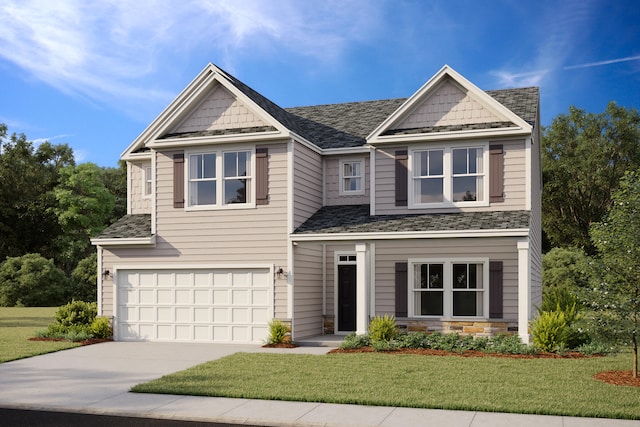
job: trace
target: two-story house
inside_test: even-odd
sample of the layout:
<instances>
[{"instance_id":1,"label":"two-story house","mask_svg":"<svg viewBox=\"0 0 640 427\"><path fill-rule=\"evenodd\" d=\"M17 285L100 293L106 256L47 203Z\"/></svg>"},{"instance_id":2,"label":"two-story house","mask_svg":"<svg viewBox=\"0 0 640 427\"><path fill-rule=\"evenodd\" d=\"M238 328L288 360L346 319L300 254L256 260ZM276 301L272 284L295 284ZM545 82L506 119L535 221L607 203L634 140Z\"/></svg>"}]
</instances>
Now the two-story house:
<instances>
[{"instance_id":1,"label":"two-story house","mask_svg":"<svg viewBox=\"0 0 640 427\"><path fill-rule=\"evenodd\" d=\"M128 214L92 240L98 251L98 314L113 317L115 340L234 342L262 342L268 333L268 322L274 318L290 322L294 340L329 333L366 332L371 316L389 314L411 330L439 330L484 335L515 330L528 342L528 323L541 297L541 191L539 93L537 88L483 91L446 65L408 98L283 109L216 66L209 64L121 155L128 167Z\"/></svg>"}]
</instances>

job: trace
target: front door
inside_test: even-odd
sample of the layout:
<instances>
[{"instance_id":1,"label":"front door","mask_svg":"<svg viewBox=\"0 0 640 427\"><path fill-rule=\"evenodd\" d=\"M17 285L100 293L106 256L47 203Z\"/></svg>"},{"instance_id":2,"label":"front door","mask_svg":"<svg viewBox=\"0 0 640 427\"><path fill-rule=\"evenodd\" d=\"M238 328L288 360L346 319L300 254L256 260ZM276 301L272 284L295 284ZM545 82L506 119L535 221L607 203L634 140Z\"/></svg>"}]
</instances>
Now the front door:
<instances>
[{"instance_id":1,"label":"front door","mask_svg":"<svg viewBox=\"0 0 640 427\"><path fill-rule=\"evenodd\" d=\"M356 327L356 265L338 265L338 331L344 332L351 331L355 331Z\"/></svg>"}]
</instances>

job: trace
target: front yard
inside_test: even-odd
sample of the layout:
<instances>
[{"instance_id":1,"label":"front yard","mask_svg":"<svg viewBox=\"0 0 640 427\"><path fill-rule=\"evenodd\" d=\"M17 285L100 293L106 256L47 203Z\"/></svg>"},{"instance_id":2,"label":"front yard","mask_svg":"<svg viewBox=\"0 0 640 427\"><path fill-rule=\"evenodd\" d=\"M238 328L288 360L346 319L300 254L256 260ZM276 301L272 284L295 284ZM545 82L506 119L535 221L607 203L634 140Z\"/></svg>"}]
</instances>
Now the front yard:
<instances>
[{"instance_id":1,"label":"front yard","mask_svg":"<svg viewBox=\"0 0 640 427\"><path fill-rule=\"evenodd\" d=\"M640 388L609 385L593 379L593 375L602 371L628 369L631 362L629 354L613 356L576 359L519 359L479 357L403 355L378 353L330 354L325 356L239 353L222 359L210 362L134 387L132 391L139 392L263 399L449 409L594 417L640 419Z\"/></svg>"},{"instance_id":2,"label":"front yard","mask_svg":"<svg viewBox=\"0 0 640 427\"><path fill-rule=\"evenodd\" d=\"M12 307L0 307L0 363L80 346L82 344L70 342L30 341L28 339L34 337L37 331L45 329L53 320L57 307L32 308Z\"/></svg>"}]
</instances>

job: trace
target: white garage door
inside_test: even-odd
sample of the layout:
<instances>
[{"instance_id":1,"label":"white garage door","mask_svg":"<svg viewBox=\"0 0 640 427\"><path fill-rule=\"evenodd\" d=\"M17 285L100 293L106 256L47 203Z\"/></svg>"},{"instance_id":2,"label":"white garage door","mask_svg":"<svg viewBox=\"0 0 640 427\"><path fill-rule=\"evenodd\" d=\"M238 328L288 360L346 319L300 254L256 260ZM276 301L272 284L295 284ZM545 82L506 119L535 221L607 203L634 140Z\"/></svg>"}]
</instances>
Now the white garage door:
<instances>
[{"instance_id":1,"label":"white garage door","mask_svg":"<svg viewBox=\"0 0 640 427\"><path fill-rule=\"evenodd\" d=\"M117 277L117 294L116 339L126 341L150 340L155 341L191 341L233 343L262 343L268 334L267 322L271 319L272 307L272 282L270 269L211 269L204 270L119 270Z\"/></svg>"}]
</instances>

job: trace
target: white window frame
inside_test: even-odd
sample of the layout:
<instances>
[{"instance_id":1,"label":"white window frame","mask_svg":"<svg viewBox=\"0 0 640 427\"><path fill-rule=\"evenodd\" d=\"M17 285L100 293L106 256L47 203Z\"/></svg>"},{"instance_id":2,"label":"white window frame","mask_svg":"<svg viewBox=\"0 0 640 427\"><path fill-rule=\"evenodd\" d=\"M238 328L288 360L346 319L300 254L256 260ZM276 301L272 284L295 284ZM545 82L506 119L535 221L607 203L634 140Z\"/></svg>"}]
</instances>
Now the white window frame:
<instances>
[{"instance_id":1,"label":"white window frame","mask_svg":"<svg viewBox=\"0 0 640 427\"><path fill-rule=\"evenodd\" d=\"M353 159L340 159L339 166L339 194L343 196L360 195L365 195L365 163L364 158L359 158ZM344 165L351 163L356 163L360 164L361 175L345 176L344 173ZM357 179L361 180L360 181L360 189L356 190L350 190L345 187L345 178Z\"/></svg>"},{"instance_id":2,"label":"white window frame","mask_svg":"<svg viewBox=\"0 0 640 427\"><path fill-rule=\"evenodd\" d=\"M438 208L443 207L472 207L489 206L489 161L490 157L489 148L489 141L476 143L457 143L444 146L440 145L423 145L414 147L409 150L408 166L408 196L409 200L408 209ZM483 150L482 159L482 173L475 173L467 176L478 176L482 177L482 200L453 202L453 149L468 149L470 148L479 148ZM435 151L438 150L443 150L443 201L434 203L419 203L416 199L415 195L416 187L416 181L421 178L414 169L415 156L424 151Z\"/></svg>"},{"instance_id":3,"label":"white window frame","mask_svg":"<svg viewBox=\"0 0 640 427\"><path fill-rule=\"evenodd\" d=\"M143 194L143 198L151 198L153 194L153 170L151 165L143 165L142 168L142 180L143 188L142 190ZM147 192L147 186L149 186L149 192Z\"/></svg>"},{"instance_id":4,"label":"white window frame","mask_svg":"<svg viewBox=\"0 0 640 427\"><path fill-rule=\"evenodd\" d=\"M255 208L256 191L255 174L255 147L239 146L230 146L223 148L214 148L185 151L185 210L213 210L242 209ZM216 158L216 177L209 180L216 182L216 203L204 205L191 205L191 182L193 182L190 175L191 171L191 155L215 154ZM226 179L238 179L238 177L224 177L224 153L248 152L250 164L247 177L243 176L242 179L247 179L249 192L246 203L224 203L224 184Z\"/></svg>"},{"instance_id":5,"label":"white window frame","mask_svg":"<svg viewBox=\"0 0 640 427\"><path fill-rule=\"evenodd\" d=\"M414 318L463 320L464 319L489 319L489 258L462 257L460 258L422 258L408 259L408 282L407 286L408 298L408 316ZM453 264L483 264L482 278L483 284L482 291L476 291L482 294L482 304L483 316L453 316L453 293L461 291L453 288ZM416 313L415 307L417 294L424 291L415 290L414 283L416 279L415 274L415 264L443 264L443 312L442 316L427 316Z\"/></svg>"}]
</instances>

